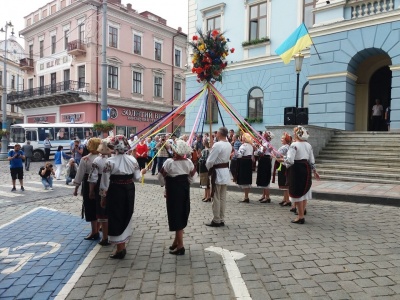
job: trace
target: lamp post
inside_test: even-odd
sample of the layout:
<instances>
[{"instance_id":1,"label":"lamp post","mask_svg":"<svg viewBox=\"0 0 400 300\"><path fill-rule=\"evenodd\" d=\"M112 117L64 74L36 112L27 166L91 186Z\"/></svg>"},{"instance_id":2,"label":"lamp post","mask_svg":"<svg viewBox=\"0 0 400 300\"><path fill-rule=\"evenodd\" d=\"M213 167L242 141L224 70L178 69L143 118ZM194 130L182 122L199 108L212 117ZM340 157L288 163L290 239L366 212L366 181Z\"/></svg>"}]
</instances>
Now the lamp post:
<instances>
[{"instance_id":1,"label":"lamp post","mask_svg":"<svg viewBox=\"0 0 400 300\"><path fill-rule=\"evenodd\" d=\"M301 70L304 57L304 54L303 56L300 52L294 56L295 62L295 68L297 77L296 94L296 103L295 122L297 126L297 116L299 97L299 78Z\"/></svg>"},{"instance_id":2,"label":"lamp post","mask_svg":"<svg viewBox=\"0 0 400 300\"><path fill-rule=\"evenodd\" d=\"M5 29L1 28L0 31L5 33L4 46L4 54L3 58L4 62L3 71L3 85L2 108L2 129L3 131L7 130L7 35L8 27L13 27L12 23L11 22L6 22ZM4 158L8 156L7 146L8 148L8 141L7 137L3 134L2 136L1 143L1 149L0 158Z\"/></svg>"}]
</instances>

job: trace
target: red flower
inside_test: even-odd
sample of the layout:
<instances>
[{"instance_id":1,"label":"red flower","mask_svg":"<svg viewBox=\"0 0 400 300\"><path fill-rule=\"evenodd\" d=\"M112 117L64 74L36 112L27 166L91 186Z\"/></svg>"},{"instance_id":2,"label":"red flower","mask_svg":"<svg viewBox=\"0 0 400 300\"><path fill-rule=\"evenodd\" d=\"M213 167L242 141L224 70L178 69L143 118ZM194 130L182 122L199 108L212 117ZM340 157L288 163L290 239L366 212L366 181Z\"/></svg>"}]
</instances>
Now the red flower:
<instances>
[{"instance_id":1,"label":"red flower","mask_svg":"<svg viewBox=\"0 0 400 300\"><path fill-rule=\"evenodd\" d=\"M194 35L192 38L192 40L198 40L198 36Z\"/></svg>"},{"instance_id":2,"label":"red flower","mask_svg":"<svg viewBox=\"0 0 400 300\"><path fill-rule=\"evenodd\" d=\"M219 33L219 31L217 30L213 30L211 34L213 37L217 36Z\"/></svg>"},{"instance_id":3,"label":"red flower","mask_svg":"<svg viewBox=\"0 0 400 300\"><path fill-rule=\"evenodd\" d=\"M230 51L232 53L234 53L235 49L236 48L231 48Z\"/></svg>"}]
</instances>

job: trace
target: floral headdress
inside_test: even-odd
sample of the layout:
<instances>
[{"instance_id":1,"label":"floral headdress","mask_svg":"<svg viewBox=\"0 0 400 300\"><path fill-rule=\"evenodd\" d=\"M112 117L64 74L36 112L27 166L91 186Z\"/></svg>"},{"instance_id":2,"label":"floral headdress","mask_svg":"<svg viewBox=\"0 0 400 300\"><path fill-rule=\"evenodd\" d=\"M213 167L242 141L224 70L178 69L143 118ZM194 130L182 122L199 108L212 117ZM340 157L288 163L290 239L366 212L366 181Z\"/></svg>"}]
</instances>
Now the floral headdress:
<instances>
[{"instance_id":1,"label":"floral headdress","mask_svg":"<svg viewBox=\"0 0 400 300\"><path fill-rule=\"evenodd\" d=\"M298 139L303 141L307 141L309 137L309 134L307 130L302 126L296 126L294 130L295 134Z\"/></svg>"},{"instance_id":2,"label":"floral headdress","mask_svg":"<svg viewBox=\"0 0 400 300\"><path fill-rule=\"evenodd\" d=\"M180 156L189 155L191 152L192 154L192 149L185 141L181 140L177 140L176 143L172 143L171 146L172 150Z\"/></svg>"},{"instance_id":3,"label":"floral headdress","mask_svg":"<svg viewBox=\"0 0 400 300\"><path fill-rule=\"evenodd\" d=\"M188 43L193 47L193 57L192 61L193 65L192 72L197 74L198 82L213 82L217 81L222 82L222 72L226 67L228 63L225 59L229 54L229 52L233 53L235 49L229 49L227 43L230 39L226 39L220 31L216 30L211 30L204 34L201 30L198 30L198 35L194 35L192 38L192 42Z\"/></svg>"},{"instance_id":4,"label":"floral headdress","mask_svg":"<svg viewBox=\"0 0 400 300\"><path fill-rule=\"evenodd\" d=\"M128 151L130 148L129 144L125 136L121 135L117 135L111 139L111 143L114 147L114 150L119 153L122 154Z\"/></svg>"}]
</instances>

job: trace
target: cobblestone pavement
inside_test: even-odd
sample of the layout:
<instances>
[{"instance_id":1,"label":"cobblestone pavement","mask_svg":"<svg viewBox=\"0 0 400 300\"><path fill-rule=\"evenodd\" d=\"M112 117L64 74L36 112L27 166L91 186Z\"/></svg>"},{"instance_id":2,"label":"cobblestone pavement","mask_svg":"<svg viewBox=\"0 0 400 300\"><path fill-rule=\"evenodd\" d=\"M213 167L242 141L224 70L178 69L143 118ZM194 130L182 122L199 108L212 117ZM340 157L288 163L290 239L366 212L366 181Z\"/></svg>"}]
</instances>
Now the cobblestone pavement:
<instances>
[{"instance_id":1,"label":"cobblestone pavement","mask_svg":"<svg viewBox=\"0 0 400 300\"><path fill-rule=\"evenodd\" d=\"M307 209L306 224L298 225L289 223L294 216L287 209L279 206L280 197L272 197L272 204L261 204L254 200L249 204L238 203L244 196L237 192L228 192L226 227L214 228L205 227L204 223L211 220L211 204L201 202L203 191L197 188L191 188L191 213L184 237L186 255L177 257L169 254L168 247L172 242L172 233L168 231L163 189L157 185L137 184L133 237L127 246L127 255L124 260L117 261L107 258L113 248L96 246L97 252L77 277L66 299L236 299L340 299L400 299L400 264L399 227L400 208L394 207L325 201L310 201ZM41 185L32 182L39 180L36 175L39 163L31 167L33 175L28 175L25 194L17 197L10 197L9 172L2 172L0 176L0 226L40 206L47 207L74 218L80 218L81 197L72 197L72 189L61 182L52 193L40 191ZM61 226L56 221L37 228L31 222L33 236ZM6 276L0 274L0 299L9 299L2 294L15 287L14 283L5 289ZM38 273L26 284L28 288L38 285L31 282L48 281L48 275ZM210 247L218 247L231 251L228 256L209 251ZM16 227L13 233L17 241L21 235L26 238L26 234ZM81 241L85 233L83 229L75 233L75 239ZM29 298L22 291L14 298ZM233 272L237 264L240 274ZM29 268L22 267L23 271L29 272ZM67 278L60 283L66 285ZM50 297L57 296L55 291ZM1 234L5 227L0 227Z\"/></svg>"}]
</instances>

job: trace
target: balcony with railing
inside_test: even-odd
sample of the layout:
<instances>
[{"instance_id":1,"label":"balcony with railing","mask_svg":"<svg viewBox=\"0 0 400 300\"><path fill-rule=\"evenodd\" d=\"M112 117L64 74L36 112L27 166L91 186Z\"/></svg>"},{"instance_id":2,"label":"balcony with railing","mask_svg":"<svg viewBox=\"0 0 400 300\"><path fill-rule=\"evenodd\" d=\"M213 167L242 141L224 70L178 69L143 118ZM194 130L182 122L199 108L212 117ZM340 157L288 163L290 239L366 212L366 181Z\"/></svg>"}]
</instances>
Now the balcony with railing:
<instances>
[{"instance_id":1,"label":"balcony with railing","mask_svg":"<svg viewBox=\"0 0 400 300\"><path fill-rule=\"evenodd\" d=\"M34 63L32 58L22 58L24 59L20 59L20 67L22 70L26 70L29 71L34 69Z\"/></svg>"},{"instance_id":2,"label":"balcony with railing","mask_svg":"<svg viewBox=\"0 0 400 300\"><path fill-rule=\"evenodd\" d=\"M22 108L29 108L59 105L71 103L84 101L81 96L89 94L89 83L69 80L47 85L16 92L12 92L7 95L7 103L19 106Z\"/></svg>"},{"instance_id":3,"label":"balcony with railing","mask_svg":"<svg viewBox=\"0 0 400 300\"><path fill-rule=\"evenodd\" d=\"M364 17L377 15L383 13L389 12L394 10L395 0L349 0L347 3L347 7L351 8L351 19L361 18Z\"/></svg>"},{"instance_id":4,"label":"balcony with railing","mask_svg":"<svg viewBox=\"0 0 400 300\"><path fill-rule=\"evenodd\" d=\"M81 40L76 40L69 42L67 47L67 51L69 55L79 56L80 55L85 55L86 53L86 48L85 43Z\"/></svg>"}]
</instances>

